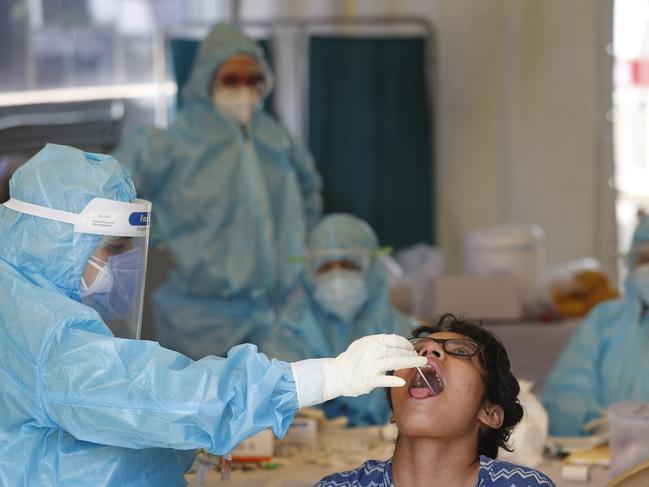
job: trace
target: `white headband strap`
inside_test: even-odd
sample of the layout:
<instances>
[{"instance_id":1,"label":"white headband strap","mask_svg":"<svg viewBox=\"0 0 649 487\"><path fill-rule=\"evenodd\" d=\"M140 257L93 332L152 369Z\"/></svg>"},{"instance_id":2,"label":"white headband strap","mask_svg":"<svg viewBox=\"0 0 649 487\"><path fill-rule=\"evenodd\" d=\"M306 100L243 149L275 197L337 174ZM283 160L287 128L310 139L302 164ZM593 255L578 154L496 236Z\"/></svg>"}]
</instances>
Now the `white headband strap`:
<instances>
[{"instance_id":1,"label":"white headband strap","mask_svg":"<svg viewBox=\"0 0 649 487\"><path fill-rule=\"evenodd\" d=\"M74 213L33 204L12 198L7 201L4 206L14 211L48 219L68 223L74 225L78 218L78 214Z\"/></svg>"},{"instance_id":2,"label":"white headband strap","mask_svg":"<svg viewBox=\"0 0 649 487\"><path fill-rule=\"evenodd\" d=\"M101 198L93 198L79 214L37 205L12 198L3 205L12 210L38 217L44 218L74 225L74 232L102 235L140 237L148 235L151 207L151 203L144 200L136 199L132 202L123 202Z\"/></svg>"}]
</instances>

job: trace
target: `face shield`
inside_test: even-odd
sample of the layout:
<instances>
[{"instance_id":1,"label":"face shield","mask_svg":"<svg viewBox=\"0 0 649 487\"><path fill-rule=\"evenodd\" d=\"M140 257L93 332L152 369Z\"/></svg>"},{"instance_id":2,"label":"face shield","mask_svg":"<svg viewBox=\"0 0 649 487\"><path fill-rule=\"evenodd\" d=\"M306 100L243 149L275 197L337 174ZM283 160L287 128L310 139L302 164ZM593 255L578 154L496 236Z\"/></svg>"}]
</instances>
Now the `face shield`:
<instances>
[{"instance_id":1,"label":"face shield","mask_svg":"<svg viewBox=\"0 0 649 487\"><path fill-rule=\"evenodd\" d=\"M364 276L368 271L372 261L392 252L390 247L383 247L373 251L369 251L364 248L327 248L314 250L308 252L305 258L305 269L310 278L314 279L318 276L334 270L354 271Z\"/></svg>"},{"instance_id":2,"label":"face shield","mask_svg":"<svg viewBox=\"0 0 649 487\"><path fill-rule=\"evenodd\" d=\"M116 337L139 340L140 336L148 245L151 202L137 199L130 203L94 197L79 214L54 209L11 199L3 205L18 212L74 225L73 244L73 261L85 260L80 285L81 302L97 310Z\"/></svg>"}]
</instances>

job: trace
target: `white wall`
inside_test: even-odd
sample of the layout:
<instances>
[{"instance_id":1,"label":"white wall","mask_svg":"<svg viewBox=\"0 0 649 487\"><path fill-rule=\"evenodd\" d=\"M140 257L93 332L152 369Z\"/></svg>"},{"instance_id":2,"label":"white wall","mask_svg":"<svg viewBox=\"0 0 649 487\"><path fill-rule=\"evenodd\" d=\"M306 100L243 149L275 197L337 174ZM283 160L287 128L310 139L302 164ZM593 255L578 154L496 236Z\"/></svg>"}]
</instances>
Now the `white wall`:
<instances>
[{"instance_id":1,"label":"white wall","mask_svg":"<svg viewBox=\"0 0 649 487\"><path fill-rule=\"evenodd\" d=\"M604 50L611 37L611 3L586 0L527 2L512 0L480 3L465 1L441 2L437 24L440 30L441 64L438 121L439 152L438 179L440 215L438 227L442 247L456 269L460 266L462 241L466 233L478 227L505 222L528 222L540 224L545 229L549 264L589 255L600 258L611 273L614 269L614 192L606 185L613 174L610 124L606 118L611 98L611 60Z\"/></svg>"},{"instance_id":2,"label":"white wall","mask_svg":"<svg viewBox=\"0 0 649 487\"><path fill-rule=\"evenodd\" d=\"M611 252L615 247L614 194L607 184L613 173L610 123L605 119L611 100L611 59L604 50L612 38L612 2L605 0L420 0L400 1L380 0L348 1L243 0L241 4L243 18L280 16L418 14L431 19L438 29L438 68L436 130L437 235L451 272L462 269L462 242L470 230L499 223L537 223L545 229L549 264L586 256L601 258L610 273L616 264Z\"/></svg>"}]
</instances>

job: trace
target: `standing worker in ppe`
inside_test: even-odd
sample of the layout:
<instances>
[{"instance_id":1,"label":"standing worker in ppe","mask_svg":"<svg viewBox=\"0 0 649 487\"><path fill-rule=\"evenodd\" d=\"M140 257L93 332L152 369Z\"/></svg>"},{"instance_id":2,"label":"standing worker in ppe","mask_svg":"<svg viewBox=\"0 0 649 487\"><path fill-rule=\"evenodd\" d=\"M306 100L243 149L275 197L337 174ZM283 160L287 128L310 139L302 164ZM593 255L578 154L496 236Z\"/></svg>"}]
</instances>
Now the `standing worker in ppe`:
<instances>
[{"instance_id":1,"label":"standing worker in ppe","mask_svg":"<svg viewBox=\"0 0 649 487\"><path fill-rule=\"evenodd\" d=\"M298 269L287 264L287 257L302 254L308 227L318 219L321 209L320 180L308 151L291 139L286 130L261 109L261 98L270 91L272 75L258 45L233 27L221 23L212 31L199 48L191 76L183 92L183 107L173 125L166 131L148 130L133 137L117 152L116 157L130 168L142 197L151 200L156 210L156 223L152 236L154 243L163 242L169 250L176 264L171 277L154 295L156 337L160 343L194 358L226 352L231 346L247 341L254 328L268 326L275 321L275 309L296 282Z\"/></svg>"},{"instance_id":2,"label":"standing worker in ppe","mask_svg":"<svg viewBox=\"0 0 649 487\"><path fill-rule=\"evenodd\" d=\"M289 361L301 360L310 357L325 357L341 353L351 341L368 334L393 333L408 337L413 329L411 321L392 306L389 300L386 271L381 261L377 258L381 251L376 235L369 225L359 218L345 214L334 214L324 217L309 236L306 269L303 279L304 297L289 304L281 312L279 322L269 330L263 329L254 339L260 350L270 356ZM383 391L375 391L368 396L361 398L339 398L322 406L328 417L347 416L352 426L386 423L390 415L389 405Z\"/></svg>"},{"instance_id":3,"label":"standing worker in ppe","mask_svg":"<svg viewBox=\"0 0 649 487\"><path fill-rule=\"evenodd\" d=\"M649 217L642 217L635 232L628 260L629 275L626 282L626 293L623 298L603 302L593 309L584 322L580 325L545 383L543 401L549 413L551 435L586 435L583 427L586 423L601 416L611 404L619 401L634 400L649 401L649 281Z\"/></svg>"},{"instance_id":4,"label":"standing worker in ppe","mask_svg":"<svg viewBox=\"0 0 649 487\"><path fill-rule=\"evenodd\" d=\"M69 147L48 145L13 175L10 185L10 200L0 207L0 454L0 485L14 487L44 485L141 486L185 486L184 473L191 465L196 447L218 454L226 453L245 438L267 427L283 436L297 409L342 395L364 394L376 387L402 385L398 378L383 376L384 370L422 365L404 338L385 335L364 337L335 359L311 360L290 364L268 359L249 344L232 348L226 359L210 356L195 362L154 342L137 340L145 271L148 225L148 203L135 198L135 189L128 171L110 156L90 154Z\"/></svg>"}]
</instances>

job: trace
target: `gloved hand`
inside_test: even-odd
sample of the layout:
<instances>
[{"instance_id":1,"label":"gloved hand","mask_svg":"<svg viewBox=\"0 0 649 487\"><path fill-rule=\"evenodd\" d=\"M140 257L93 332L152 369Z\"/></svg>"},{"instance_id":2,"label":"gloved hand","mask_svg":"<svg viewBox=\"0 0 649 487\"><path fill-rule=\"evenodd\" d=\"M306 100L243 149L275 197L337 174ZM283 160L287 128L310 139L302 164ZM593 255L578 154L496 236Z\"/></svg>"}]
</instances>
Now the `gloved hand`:
<instances>
[{"instance_id":1,"label":"gloved hand","mask_svg":"<svg viewBox=\"0 0 649 487\"><path fill-rule=\"evenodd\" d=\"M333 359L326 359L323 370L323 395L325 401L341 396L356 396L369 393L376 387L397 387L405 385L405 381L400 377L384 375L387 371L426 365L427 359L416 354L411 343L403 337L393 334L379 334L364 337L352 342L345 352Z\"/></svg>"},{"instance_id":2,"label":"gloved hand","mask_svg":"<svg viewBox=\"0 0 649 487\"><path fill-rule=\"evenodd\" d=\"M397 335L380 334L363 337L353 342L346 351L335 358L311 359L290 363L294 378L299 408L316 405L339 396L356 396L368 393L377 387L397 387L405 385L405 381L397 376L385 376L386 371L426 365L428 359L416 355L410 342L404 338Z\"/></svg>"}]
</instances>

